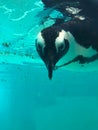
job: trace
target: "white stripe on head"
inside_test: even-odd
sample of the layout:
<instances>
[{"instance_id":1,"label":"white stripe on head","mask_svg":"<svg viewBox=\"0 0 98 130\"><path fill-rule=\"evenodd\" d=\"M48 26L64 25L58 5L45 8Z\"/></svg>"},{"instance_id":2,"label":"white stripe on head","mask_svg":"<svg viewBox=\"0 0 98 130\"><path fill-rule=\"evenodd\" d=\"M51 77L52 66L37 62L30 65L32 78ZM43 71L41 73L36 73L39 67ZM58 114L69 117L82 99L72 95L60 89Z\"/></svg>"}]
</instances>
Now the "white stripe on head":
<instances>
[{"instance_id":1,"label":"white stripe on head","mask_svg":"<svg viewBox=\"0 0 98 130\"><path fill-rule=\"evenodd\" d=\"M40 47L41 45L42 51L43 52L44 52L45 42L44 38L42 36L41 32L40 32L37 37L37 49L39 45Z\"/></svg>"},{"instance_id":2,"label":"white stripe on head","mask_svg":"<svg viewBox=\"0 0 98 130\"><path fill-rule=\"evenodd\" d=\"M56 38L55 43L56 49L58 53L58 48L63 44L65 47L64 39L68 40L68 36L66 31L62 30L63 31L59 32L59 36Z\"/></svg>"},{"instance_id":3,"label":"white stripe on head","mask_svg":"<svg viewBox=\"0 0 98 130\"><path fill-rule=\"evenodd\" d=\"M42 36L41 32L40 32L37 37L37 44L38 42L41 46L45 46L45 41L43 37Z\"/></svg>"}]
</instances>

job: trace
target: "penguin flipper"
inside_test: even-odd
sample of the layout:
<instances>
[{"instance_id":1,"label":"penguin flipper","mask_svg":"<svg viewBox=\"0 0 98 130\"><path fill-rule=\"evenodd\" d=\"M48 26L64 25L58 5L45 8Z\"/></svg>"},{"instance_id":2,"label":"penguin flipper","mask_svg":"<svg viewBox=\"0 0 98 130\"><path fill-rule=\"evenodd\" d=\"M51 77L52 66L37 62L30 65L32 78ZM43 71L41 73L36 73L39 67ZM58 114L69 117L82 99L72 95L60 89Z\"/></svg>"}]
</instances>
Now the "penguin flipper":
<instances>
[{"instance_id":1,"label":"penguin flipper","mask_svg":"<svg viewBox=\"0 0 98 130\"><path fill-rule=\"evenodd\" d=\"M86 57L82 55L79 55L77 56L73 59L61 65L57 66L54 68L55 70L68 65L75 62L79 62L79 64L81 64L90 63L95 61L98 60L98 53L90 57Z\"/></svg>"}]
</instances>

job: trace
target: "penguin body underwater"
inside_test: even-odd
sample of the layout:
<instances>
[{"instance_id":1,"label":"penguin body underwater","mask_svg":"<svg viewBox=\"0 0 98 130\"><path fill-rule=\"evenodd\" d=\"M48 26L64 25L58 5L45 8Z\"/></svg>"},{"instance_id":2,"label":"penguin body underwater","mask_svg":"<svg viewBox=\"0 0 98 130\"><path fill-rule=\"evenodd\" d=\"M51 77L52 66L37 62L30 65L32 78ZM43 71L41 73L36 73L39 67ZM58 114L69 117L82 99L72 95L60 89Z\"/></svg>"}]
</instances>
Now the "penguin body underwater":
<instances>
[{"instance_id":1,"label":"penguin body underwater","mask_svg":"<svg viewBox=\"0 0 98 130\"><path fill-rule=\"evenodd\" d=\"M48 75L50 79L52 79L53 71L54 70L60 67L69 65L77 62L77 63L81 65L93 62L97 60L98 60L98 24L97 26L98 20L97 22L96 17L88 17L87 12L86 14L84 9L83 12L85 19L81 20L79 17L75 17L68 21L61 23L56 23L53 25L42 30L38 35L36 41L36 49L39 55L44 62L46 66L48 71ZM72 1L74 0L70 0Z\"/></svg>"},{"instance_id":2,"label":"penguin body underwater","mask_svg":"<svg viewBox=\"0 0 98 130\"><path fill-rule=\"evenodd\" d=\"M63 58L66 65L74 62L78 62L81 64L89 63L94 61L98 59L98 24L96 27L95 21L87 19L83 20L80 20L76 18L77 19L73 19L62 24L57 26L54 25L50 27L43 29L38 35L36 42L36 48L39 55L44 62L48 70L48 74L50 79L52 78L52 73L55 68L56 64Z\"/></svg>"}]
</instances>

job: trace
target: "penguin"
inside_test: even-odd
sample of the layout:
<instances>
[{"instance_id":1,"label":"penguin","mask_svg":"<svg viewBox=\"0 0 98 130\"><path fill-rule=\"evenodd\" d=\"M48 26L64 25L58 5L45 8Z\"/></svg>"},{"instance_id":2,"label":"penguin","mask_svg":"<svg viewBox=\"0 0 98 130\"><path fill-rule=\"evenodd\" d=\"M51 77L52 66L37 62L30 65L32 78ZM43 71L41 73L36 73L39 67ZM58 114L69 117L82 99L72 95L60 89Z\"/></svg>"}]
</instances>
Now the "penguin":
<instances>
[{"instance_id":1,"label":"penguin","mask_svg":"<svg viewBox=\"0 0 98 130\"><path fill-rule=\"evenodd\" d=\"M57 0L59 1L51 0L42 0L42 1L44 5L44 12L47 10L51 8L51 9L59 11L63 16L63 18L66 18L71 16L72 18L73 16L73 14L66 10L68 9L65 8L69 7L67 8L72 7L74 7L74 11L76 6L76 9L79 5L79 4L78 0ZM51 11L49 15L48 13L48 17L51 17L49 16L51 13Z\"/></svg>"},{"instance_id":2,"label":"penguin","mask_svg":"<svg viewBox=\"0 0 98 130\"><path fill-rule=\"evenodd\" d=\"M64 16L65 17L70 16L72 19L75 15L79 14L77 15L82 15L86 17L91 17L95 19L97 19L98 22L98 16L97 18L98 12L98 0L57 0L59 1L51 0L42 0L43 4L44 2L45 8L45 9L49 8L53 8L61 12ZM78 12L76 11L79 10Z\"/></svg>"},{"instance_id":3,"label":"penguin","mask_svg":"<svg viewBox=\"0 0 98 130\"><path fill-rule=\"evenodd\" d=\"M42 0L42 1L45 6L45 8L49 8L54 7L59 8L57 7L62 6L64 9L64 6L68 5L66 6L71 5L75 5L80 1L78 0L57 0L59 1L51 0Z\"/></svg>"},{"instance_id":4,"label":"penguin","mask_svg":"<svg viewBox=\"0 0 98 130\"><path fill-rule=\"evenodd\" d=\"M77 18L74 18L64 23L56 25L55 24L42 30L38 35L36 41L36 49L39 55L45 64L48 71L48 75L49 79L52 79L53 74L53 70L55 70L58 63L60 66L64 66L72 64L76 62L79 64L84 64L93 62L98 59L98 25L95 19L87 18L85 20L81 20Z\"/></svg>"}]
</instances>

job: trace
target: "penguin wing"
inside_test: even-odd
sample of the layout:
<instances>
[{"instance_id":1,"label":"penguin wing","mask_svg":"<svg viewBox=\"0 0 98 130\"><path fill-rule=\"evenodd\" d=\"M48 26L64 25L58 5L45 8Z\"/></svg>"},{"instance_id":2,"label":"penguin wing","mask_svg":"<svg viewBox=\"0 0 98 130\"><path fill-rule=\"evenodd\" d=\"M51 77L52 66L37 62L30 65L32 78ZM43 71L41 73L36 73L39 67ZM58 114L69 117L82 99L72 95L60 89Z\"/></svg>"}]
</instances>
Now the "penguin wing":
<instances>
[{"instance_id":1,"label":"penguin wing","mask_svg":"<svg viewBox=\"0 0 98 130\"><path fill-rule=\"evenodd\" d=\"M70 59L67 63L64 59L63 62L56 63L58 64L56 65L55 70L56 70L60 68L67 69L65 70L78 71L98 71L98 53L90 57L86 57L82 55L79 55L74 58L71 60Z\"/></svg>"}]
</instances>

